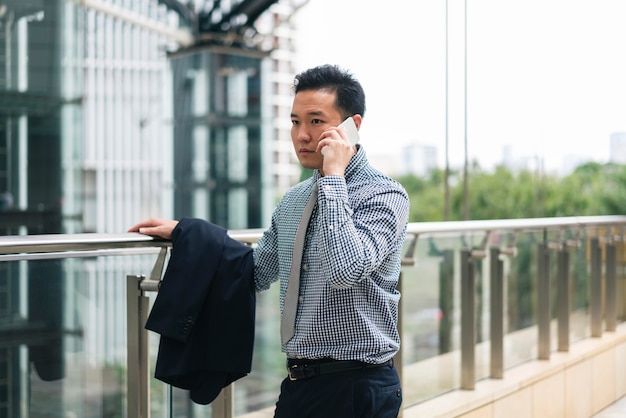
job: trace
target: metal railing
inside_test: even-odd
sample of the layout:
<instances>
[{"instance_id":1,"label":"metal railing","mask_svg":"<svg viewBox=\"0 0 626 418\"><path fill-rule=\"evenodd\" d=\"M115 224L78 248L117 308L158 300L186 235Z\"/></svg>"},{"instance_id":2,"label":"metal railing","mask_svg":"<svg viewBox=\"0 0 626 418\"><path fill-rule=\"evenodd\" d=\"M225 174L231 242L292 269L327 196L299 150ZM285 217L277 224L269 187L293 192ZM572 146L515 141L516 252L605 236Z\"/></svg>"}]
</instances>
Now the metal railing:
<instances>
[{"instance_id":1,"label":"metal railing","mask_svg":"<svg viewBox=\"0 0 626 418\"><path fill-rule=\"evenodd\" d=\"M459 251L460 283L460 389L473 390L476 382L477 312L476 266L481 259L489 258L489 320L490 360L489 377L499 379L505 374L505 353L503 264L505 257L515 257L518 251L516 240L520 233L535 232L543 237L536 245L536 273L537 359L549 359L551 351L551 325L554 313L558 326L557 351L568 351L570 346L570 249L586 246L590 260L590 299L589 304L591 337L601 337L604 319L607 331L615 330L619 318L618 306L624 307L624 289L618 290L619 267L624 270L623 249L626 216L600 216L594 217L541 218L535 219L410 223L402 266L411 266L421 263L416 251L422 240L449 234L478 237L481 241L477 246L467 245ZM150 305L147 292L157 292L171 242L126 232L125 234L91 234L20 236L0 237L0 262L22 260L56 259L135 254L159 254L149 276L127 274L127 417L150 417L150 382L148 358L148 333L144 328ZM231 384L212 404L212 417L234 417L234 388ZM230 231L232 237L252 246L259 238L263 230ZM551 274L555 271L550 267L556 255L556 297L554 299ZM396 363L402 377L403 365L401 350ZM400 308L400 330L407 323ZM493 239L494 235L509 238L505 241ZM550 305L556 299L556 310ZM401 277L400 288L402 292L403 281Z\"/></svg>"}]
</instances>

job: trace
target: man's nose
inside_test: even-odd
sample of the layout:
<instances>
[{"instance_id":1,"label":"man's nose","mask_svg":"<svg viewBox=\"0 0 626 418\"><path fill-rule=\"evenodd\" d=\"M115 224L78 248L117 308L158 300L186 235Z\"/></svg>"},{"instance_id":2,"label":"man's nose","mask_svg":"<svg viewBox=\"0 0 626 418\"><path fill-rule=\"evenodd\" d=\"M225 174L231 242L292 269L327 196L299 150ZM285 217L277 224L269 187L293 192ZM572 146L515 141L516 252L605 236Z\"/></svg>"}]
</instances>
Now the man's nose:
<instances>
[{"instance_id":1,"label":"man's nose","mask_svg":"<svg viewBox=\"0 0 626 418\"><path fill-rule=\"evenodd\" d=\"M300 141L307 142L311 141L312 137L311 132L303 126L302 126L298 129L296 138Z\"/></svg>"}]
</instances>

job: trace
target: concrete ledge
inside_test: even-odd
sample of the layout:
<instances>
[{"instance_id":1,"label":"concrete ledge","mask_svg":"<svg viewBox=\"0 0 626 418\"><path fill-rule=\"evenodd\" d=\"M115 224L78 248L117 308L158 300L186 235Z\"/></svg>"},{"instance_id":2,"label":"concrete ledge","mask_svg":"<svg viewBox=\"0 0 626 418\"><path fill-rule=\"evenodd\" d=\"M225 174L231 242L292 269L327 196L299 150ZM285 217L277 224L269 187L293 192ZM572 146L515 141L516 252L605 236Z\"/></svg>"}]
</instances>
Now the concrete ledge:
<instances>
[{"instance_id":1,"label":"concrete ledge","mask_svg":"<svg viewBox=\"0 0 626 418\"><path fill-rule=\"evenodd\" d=\"M589 338L572 344L569 352L553 352L549 360L541 360L531 361L506 371L504 379L487 379L477 382L474 391L456 390L413 406L407 406L403 411L402 418L450 418L454 417L477 418L531 418L535 417L548 418L555 417L588 418L626 394L626 324L620 324L615 332L604 332L602 338Z\"/></svg>"}]
</instances>

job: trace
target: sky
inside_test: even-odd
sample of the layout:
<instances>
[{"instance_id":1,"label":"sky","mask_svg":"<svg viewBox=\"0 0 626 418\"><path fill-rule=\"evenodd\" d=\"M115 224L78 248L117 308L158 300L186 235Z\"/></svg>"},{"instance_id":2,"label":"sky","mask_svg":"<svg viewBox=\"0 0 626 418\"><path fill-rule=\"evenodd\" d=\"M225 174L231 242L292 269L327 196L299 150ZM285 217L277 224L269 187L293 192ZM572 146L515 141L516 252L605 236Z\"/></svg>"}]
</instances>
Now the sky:
<instances>
[{"instance_id":1,"label":"sky","mask_svg":"<svg viewBox=\"0 0 626 418\"><path fill-rule=\"evenodd\" d=\"M626 130L626 0L448 0L448 35L446 55L446 0L387 0L383 2L356 0L311 0L294 16L297 32L297 72L324 63L336 64L352 72L362 82L367 98L367 110L361 130L361 141L369 155L399 155L404 145L419 144L437 146L439 167L444 168L447 118L449 159L451 167L462 167L465 157L465 143L469 161L477 160L486 170L503 161L503 147L508 146L514 158L540 162L545 170L562 171L565 158L608 162L610 134Z\"/></svg>"}]
</instances>

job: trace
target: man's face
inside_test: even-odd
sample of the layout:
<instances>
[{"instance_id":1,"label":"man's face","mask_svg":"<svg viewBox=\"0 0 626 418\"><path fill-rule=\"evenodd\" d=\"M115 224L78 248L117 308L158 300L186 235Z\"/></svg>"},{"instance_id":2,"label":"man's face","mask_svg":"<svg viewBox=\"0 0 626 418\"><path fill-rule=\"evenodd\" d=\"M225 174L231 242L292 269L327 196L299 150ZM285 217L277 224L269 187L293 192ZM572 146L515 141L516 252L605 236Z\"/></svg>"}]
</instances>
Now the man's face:
<instances>
[{"instance_id":1,"label":"man's face","mask_svg":"<svg viewBox=\"0 0 626 418\"><path fill-rule=\"evenodd\" d=\"M326 129L330 127L335 127L341 123L341 116L335 105L336 97L336 93L328 90L306 90L297 93L294 98L291 115L292 125L291 132L291 136L295 152L302 166L308 169L321 169L323 164L323 158L320 152L316 152L321 133Z\"/></svg>"}]
</instances>

